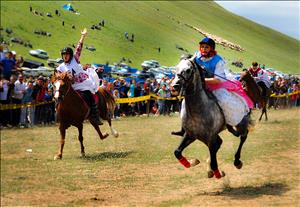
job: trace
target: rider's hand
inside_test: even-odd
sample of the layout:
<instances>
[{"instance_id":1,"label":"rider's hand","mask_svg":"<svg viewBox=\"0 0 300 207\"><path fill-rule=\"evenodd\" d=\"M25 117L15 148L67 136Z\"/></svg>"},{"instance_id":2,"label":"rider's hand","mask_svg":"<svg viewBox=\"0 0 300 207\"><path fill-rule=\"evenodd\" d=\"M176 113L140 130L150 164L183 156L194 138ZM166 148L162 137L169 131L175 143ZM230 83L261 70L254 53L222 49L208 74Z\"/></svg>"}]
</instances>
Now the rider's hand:
<instances>
[{"instance_id":1,"label":"rider's hand","mask_svg":"<svg viewBox=\"0 0 300 207\"><path fill-rule=\"evenodd\" d=\"M81 35L86 36L87 34L87 29L85 28L81 31Z\"/></svg>"}]
</instances>

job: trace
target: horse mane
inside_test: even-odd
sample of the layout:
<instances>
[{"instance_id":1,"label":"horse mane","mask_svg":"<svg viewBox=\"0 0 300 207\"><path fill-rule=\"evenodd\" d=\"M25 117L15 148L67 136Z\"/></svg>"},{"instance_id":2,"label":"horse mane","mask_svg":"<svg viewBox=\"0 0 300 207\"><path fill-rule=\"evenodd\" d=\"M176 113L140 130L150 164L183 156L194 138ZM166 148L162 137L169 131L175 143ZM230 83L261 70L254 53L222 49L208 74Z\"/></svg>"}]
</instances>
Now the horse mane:
<instances>
[{"instance_id":1,"label":"horse mane","mask_svg":"<svg viewBox=\"0 0 300 207\"><path fill-rule=\"evenodd\" d=\"M64 72L60 73L61 72L57 72L53 75L55 76L52 76L52 81L54 82L58 80L62 80L65 84L70 84L68 83L72 84L74 81L72 74L68 72Z\"/></svg>"},{"instance_id":2,"label":"horse mane","mask_svg":"<svg viewBox=\"0 0 300 207\"><path fill-rule=\"evenodd\" d=\"M203 70L204 72L204 68L196 63L194 60L195 59L191 59L195 65L197 70L199 71L199 73L201 81L202 87L204 90L206 94L209 99L212 99L218 104L217 98L215 96L212 92L207 89L204 75Z\"/></svg>"}]
</instances>

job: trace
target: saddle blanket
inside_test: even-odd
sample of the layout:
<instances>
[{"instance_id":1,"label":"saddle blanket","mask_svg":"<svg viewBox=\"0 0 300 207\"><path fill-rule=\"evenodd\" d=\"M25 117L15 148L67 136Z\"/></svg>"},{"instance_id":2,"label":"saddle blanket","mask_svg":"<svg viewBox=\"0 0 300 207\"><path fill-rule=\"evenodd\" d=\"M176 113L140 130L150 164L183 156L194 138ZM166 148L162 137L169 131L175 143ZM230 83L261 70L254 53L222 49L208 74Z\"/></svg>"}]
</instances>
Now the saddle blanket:
<instances>
[{"instance_id":1,"label":"saddle blanket","mask_svg":"<svg viewBox=\"0 0 300 207\"><path fill-rule=\"evenodd\" d=\"M235 126L240 123L244 116L247 115L250 110L249 109L248 105L244 99L240 96L234 92L230 92L223 88L222 88L212 91L213 93L216 97L225 117L225 119L226 123L232 126ZM185 100L182 101L182 106L180 116L182 118L185 112Z\"/></svg>"}]
</instances>

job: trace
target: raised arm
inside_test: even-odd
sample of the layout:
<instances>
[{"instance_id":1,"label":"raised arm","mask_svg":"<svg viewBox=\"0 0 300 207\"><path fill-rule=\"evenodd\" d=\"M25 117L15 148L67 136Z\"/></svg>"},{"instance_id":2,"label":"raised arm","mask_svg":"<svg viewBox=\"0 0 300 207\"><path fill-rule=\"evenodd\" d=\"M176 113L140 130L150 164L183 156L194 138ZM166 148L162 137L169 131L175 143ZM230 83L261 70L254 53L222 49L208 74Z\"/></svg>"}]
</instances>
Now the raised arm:
<instances>
[{"instance_id":1,"label":"raised arm","mask_svg":"<svg viewBox=\"0 0 300 207\"><path fill-rule=\"evenodd\" d=\"M83 42L87 34L87 31L85 27L83 31L81 31L81 36L79 41L75 50L74 57L78 63L80 62L80 58L81 52L83 46Z\"/></svg>"}]
</instances>

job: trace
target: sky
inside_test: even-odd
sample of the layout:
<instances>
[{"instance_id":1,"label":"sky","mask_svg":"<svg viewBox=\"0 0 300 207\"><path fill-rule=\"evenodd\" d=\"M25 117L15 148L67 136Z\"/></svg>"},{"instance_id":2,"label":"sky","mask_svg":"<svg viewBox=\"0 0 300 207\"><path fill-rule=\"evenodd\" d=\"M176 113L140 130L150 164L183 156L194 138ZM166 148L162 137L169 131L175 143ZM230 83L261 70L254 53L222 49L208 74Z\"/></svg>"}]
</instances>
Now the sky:
<instances>
[{"instance_id":1,"label":"sky","mask_svg":"<svg viewBox=\"0 0 300 207\"><path fill-rule=\"evenodd\" d=\"M220 5L227 10L240 16L242 16L255 22L263 25L273 29L296 39L300 40L300 1L215 1Z\"/></svg>"}]
</instances>

